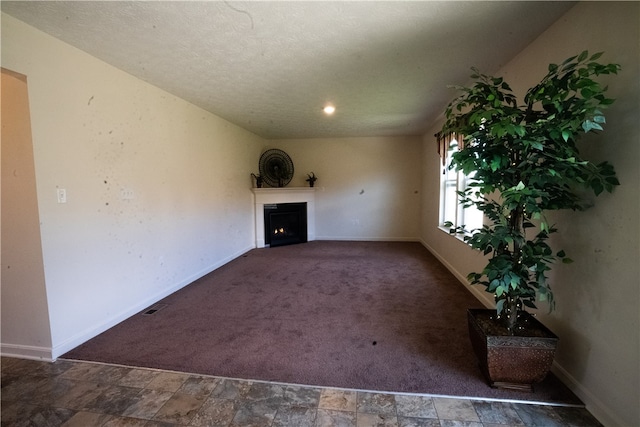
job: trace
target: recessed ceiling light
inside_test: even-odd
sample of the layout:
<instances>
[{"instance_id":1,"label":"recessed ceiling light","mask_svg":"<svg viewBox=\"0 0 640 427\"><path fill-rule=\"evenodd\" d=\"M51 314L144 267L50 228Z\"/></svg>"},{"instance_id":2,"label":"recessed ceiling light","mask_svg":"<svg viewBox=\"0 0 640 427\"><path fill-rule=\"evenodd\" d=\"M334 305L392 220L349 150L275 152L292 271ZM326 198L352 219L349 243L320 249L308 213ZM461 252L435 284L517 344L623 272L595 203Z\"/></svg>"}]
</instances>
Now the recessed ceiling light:
<instances>
[{"instance_id":1,"label":"recessed ceiling light","mask_svg":"<svg viewBox=\"0 0 640 427\"><path fill-rule=\"evenodd\" d=\"M326 105L323 110L325 114L330 115L334 113L335 111L335 107L331 105Z\"/></svg>"}]
</instances>

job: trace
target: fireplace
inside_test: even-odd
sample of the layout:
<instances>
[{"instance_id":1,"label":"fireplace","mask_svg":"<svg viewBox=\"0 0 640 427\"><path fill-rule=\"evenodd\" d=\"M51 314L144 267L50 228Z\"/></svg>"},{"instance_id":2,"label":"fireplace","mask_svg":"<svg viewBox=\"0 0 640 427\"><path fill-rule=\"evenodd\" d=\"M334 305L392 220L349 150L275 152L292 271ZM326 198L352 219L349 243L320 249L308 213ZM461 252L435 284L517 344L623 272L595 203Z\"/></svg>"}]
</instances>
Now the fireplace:
<instances>
[{"instance_id":1,"label":"fireplace","mask_svg":"<svg viewBox=\"0 0 640 427\"><path fill-rule=\"evenodd\" d=\"M265 239L266 235L265 228L265 206L277 204L291 204L306 203L306 233L307 237L306 241L315 241L315 194L316 188L304 187L284 187L282 188L253 188L255 207L255 236L257 248L263 248L266 244Z\"/></svg>"},{"instance_id":2,"label":"fireplace","mask_svg":"<svg viewBox=\"0 0 640 427\"><path fill-rule=\"evenodd\" d=\"M264 204L265 246L270 246L272 247L307 242L307 202L300 203Z\"/></svg>"}]
</instances>

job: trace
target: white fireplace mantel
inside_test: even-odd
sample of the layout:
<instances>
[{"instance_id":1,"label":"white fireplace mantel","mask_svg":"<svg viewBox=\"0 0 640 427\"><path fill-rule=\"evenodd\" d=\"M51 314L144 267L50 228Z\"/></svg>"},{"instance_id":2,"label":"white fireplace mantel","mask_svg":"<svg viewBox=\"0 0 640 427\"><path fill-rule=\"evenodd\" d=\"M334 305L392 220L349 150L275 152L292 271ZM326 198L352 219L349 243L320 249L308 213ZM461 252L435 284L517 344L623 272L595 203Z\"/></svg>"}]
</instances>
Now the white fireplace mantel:
<instances>
[{"instance_id":1,"label":"white fireplace mantel","mask_svg":"<svg viewBox=\"0 0 640 427\"><path fill-rule=\"evenodd\" d=\"M255 225L256 247L261 248L265 247L264 212L264 204L290 203L307 203L307 240L311 241L315 240L315 188L309 187L284 187L282 188L252 188L255 204Z\"/></svg>"}]
</instances>

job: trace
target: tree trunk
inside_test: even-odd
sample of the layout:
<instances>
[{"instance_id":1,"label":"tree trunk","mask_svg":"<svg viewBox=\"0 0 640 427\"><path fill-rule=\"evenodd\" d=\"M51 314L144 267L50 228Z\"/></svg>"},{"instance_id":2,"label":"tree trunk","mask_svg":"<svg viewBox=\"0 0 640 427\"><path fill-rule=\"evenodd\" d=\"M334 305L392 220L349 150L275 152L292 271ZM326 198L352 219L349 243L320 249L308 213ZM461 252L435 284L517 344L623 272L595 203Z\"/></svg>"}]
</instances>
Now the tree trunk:
<instances>
[{"instance_id":1,"label":"tree trunk","mask_svg":"<svg viewBox=\"0 0 640 427\"><path fill-rule=\"evenodd\" d=\"M506 326L507 330L509 331L510 335L514 335L518 318L518 299L513 297L507 297L503 310L504 310L504 319Z\"/></svg>"},{"instance_id":2,"label":"tree trunk","mask_svg":"<svg viewBox=\"0 0 640 427\"><path fill-rule=\"evenodd\" d=\"M512 272L517 272L522 259L522 250L521 243L524 239L524 208L519 206L511 212L510 225L512 235L514 238L511 256L512 268ZM512 295L513 290L509 288L504 306L506 327L512 336L514 333L518 317L519 300L518 293Z\"/></svg>"}]
</instances>

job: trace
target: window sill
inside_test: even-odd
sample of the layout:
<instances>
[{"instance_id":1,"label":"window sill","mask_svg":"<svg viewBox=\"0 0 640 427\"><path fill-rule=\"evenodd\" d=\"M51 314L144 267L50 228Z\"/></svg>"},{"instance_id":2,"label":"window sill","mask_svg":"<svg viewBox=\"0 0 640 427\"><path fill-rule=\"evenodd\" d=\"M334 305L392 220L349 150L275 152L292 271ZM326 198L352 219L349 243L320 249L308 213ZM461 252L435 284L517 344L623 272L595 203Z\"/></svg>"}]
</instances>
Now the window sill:
<instances>
[{"instance_id":1,"label":"window sill","mask_svg":"<svg viewBox=\"0 0 640 427\"><path fill-rule=\"evenodd\" d=\"M450 228L439 224L438 229L440 230L446 234L466 244L467 244L464 239L465 236L471 236L471 234L469 233L459 234L461 233L450 233Z\"/></svg>"}]
</instances>

